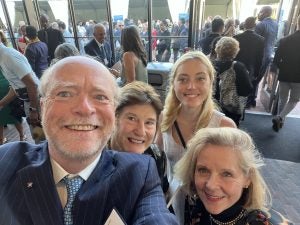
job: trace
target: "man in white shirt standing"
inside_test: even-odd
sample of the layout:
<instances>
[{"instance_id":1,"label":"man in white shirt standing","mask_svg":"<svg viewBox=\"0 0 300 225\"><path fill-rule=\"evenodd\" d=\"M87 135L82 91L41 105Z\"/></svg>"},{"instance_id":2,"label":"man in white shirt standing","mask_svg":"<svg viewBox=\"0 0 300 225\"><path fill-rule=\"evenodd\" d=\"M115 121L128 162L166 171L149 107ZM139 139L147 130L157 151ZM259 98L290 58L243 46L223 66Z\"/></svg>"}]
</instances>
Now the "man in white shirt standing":
<instances>
[{"instance_id":1,"label":"man in white shirt standing","mask_svg":"<svg viewBox=\"0 0 300 225\"><path fill-rule=\"evenodd\" d=\"M12 48L7 47L0 41L0 67L2 71L4 76L9 82L11 86L9 92L5 97L0 100L0 108L9 103L17 94L20 99L24 100L25 112L27 117L29 118L32 125L36 125L39 124L38 97L38 93L37 88L39 81L32 69L26 57L16 50Z\"/></svg>"}]
</instances>

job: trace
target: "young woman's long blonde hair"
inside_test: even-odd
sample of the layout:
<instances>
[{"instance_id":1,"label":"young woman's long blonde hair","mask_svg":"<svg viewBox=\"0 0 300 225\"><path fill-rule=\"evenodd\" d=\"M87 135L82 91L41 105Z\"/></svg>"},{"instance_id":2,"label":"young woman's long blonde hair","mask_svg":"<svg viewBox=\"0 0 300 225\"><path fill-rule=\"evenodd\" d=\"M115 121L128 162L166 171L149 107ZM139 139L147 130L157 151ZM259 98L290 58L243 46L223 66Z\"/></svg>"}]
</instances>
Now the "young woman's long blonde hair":
<instances>
[{"instance_id":1,"label":"young woman's long blonde hair","mask_svg":"<svg viewBox=\"0 0 300 225\"><path fill-rule=\"evenodd\" d=\"M214 68L212 64L208 58L201 52L197 51L192 51L185 54L178 59L172 68L169 83L169 90L166 98L165 103L161 125L161 132L165 132L171 127L175 120L179 111L181 104L176 95L174 89L174 82L176 78L177 74L177 70L179 66L180 66L187 61L192 60L197 60L206 66L210 80L210 85L209 92L207 96L207 99L203 102L201 111L199 117L198 121L196 121L196 130L206 127L208 124L212 115L213 111L216 107L212 97L213 87L212 89L214 78Z\"/></svg>"}]
</instances>

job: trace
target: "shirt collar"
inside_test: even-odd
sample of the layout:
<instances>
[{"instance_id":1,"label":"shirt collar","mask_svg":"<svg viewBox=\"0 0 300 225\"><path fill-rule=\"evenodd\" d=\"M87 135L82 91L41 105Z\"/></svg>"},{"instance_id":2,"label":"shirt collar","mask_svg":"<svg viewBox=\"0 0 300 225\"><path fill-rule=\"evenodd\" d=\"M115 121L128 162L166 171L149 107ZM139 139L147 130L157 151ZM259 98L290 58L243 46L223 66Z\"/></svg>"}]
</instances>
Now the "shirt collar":
<instances>
[{"instance_id":1,"label":"shirt collar","mask_svg":"<svg viewBox=\"0 0 300 225\"><path fill-rule=\"evenodd\" d=\"M104 45L104 43L102 43L98 42L95 38L95 40L99 47L105 46Z\"/></svg>"},{"instance_id":2,"label":"shirt collar","mask_svg":"<svg viewBox=\"0 0 300 225\"><path fill-rule=\"evenodd\" d=\"M84 169L77 174L70 174L66 171L51 157L50 156L50 160L52 167L53 176L55 184L58 184L65 176L69 175L70 177L79 176L85 181L87 180L95 168L97 164L100 159L101 155L101 152L94 161Z\"/></svg>"}]
</instances>

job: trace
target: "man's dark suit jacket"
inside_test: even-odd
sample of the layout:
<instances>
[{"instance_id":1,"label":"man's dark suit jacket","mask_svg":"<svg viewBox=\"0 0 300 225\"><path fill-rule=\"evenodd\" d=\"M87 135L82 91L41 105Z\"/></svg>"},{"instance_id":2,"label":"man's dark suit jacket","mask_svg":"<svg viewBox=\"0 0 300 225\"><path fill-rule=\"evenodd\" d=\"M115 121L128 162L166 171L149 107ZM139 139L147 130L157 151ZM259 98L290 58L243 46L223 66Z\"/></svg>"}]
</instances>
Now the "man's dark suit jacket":
<instances>
[{"instance_id":1,"label":"man's dark suit jacket","mask_svg":"<svg viewBox=\"0 0 300 225\"><path fill-rule=\"evenodd\" d=\"M65 42L65 40L61 31L59 30L54 29L50 27L46 29L42 29L38 31L38 37L40 40L41 41L47 44L48 49L48 53L49 59L48 57L49 64L51 61L54 57L54 53L57 46Z\"/></svg>"},{"instance_id":2,"label":"man's dark suit jacket","mask_svg":"<svg viewBox=\"0 0 300 225\"><path fill-rule=\"evenodd\" d=\"M100 160L96 167L88 179L81 187L76 196L74 203L73 213L74 217L74 225L103 225L114 207L128 225L134 224L161 225L177 224L176 220L174 215L170 214L166 206L165 200L160 186L160 182L154 162L151 157L137 154L123 153L107 150L103 150ZM63 225L63 210L54 182L47 144L35 145L23 142L23 143L18 142L0 146L0 225Z\"/></svg>"},{"instance_id":3,"label":"man's dark suit jacket","mask_svg":"<svg viewBox=\"0 0 300 225\"><path fill-rule=\"evenodd\" d=\"M276 51L275 56L273 62L279 69L279 73L278 77L279 81L296 83L300 83L300 29L293 34L281 39L279 43L278 49Z\"/></svg>"},{"instance_id":4,"label":"man's dark suit jacket","mask_svg":"<svg viewBox=\"0 0 300 225\"><path fill-rule=\"evenodd\" d=\"M100 49L95 39L91 39L84 47L85 53L91 56L97 57L96 58L96 59L105 65L104 58L105 58L104 54ZM109 68L113 66L115 62L112 56L112 53L111 48L108 42L104 41L103 46L104 44L105 52L107 57L108 63L107 67Z\"/></svg>"},{"instance_id":5,"label":"man's dark suit jacket","mask_svg":"<svg viewBox=\"0 0 300 225\"><path fill-rule=\"evenodd\" d=\"M258 83L262 76L261 69L264 53L264 38L253 31L251 30L247 30L242 33L234 36L235 39L239 42L240 50L238 54L235 59L236 60L241 62L245 65L249 72L251 78L253 79L257 79Z\"/></svg>"},{"instance_id":6,"label":"man's dark suit jacket","mask_svg":"<svg viewBox=\"0 0 300 225\"><path fill-rule=\"evenodd\" d=\"M208 34L210 35L200 40L198 44L201 49L202 52L206 55L210 54L212 51L213 46L211 45L213 44L215 39L218 38L220 38L220 34L214 33L210 33L212 34Z\"/></svg>"}]
</instances>

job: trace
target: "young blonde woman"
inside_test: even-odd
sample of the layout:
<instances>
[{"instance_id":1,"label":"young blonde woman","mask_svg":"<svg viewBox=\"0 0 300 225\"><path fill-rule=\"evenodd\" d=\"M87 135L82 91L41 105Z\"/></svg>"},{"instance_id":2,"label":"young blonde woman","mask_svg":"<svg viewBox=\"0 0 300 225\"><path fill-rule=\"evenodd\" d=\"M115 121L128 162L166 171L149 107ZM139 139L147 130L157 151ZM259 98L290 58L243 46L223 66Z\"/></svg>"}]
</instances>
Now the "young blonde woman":
<instances>
[{"instance_id":1,"label":"young blonde woman","mask_svg":"<svg viewBox=\"0 0 300 225\"><path fill-rule=\"evenodd\" d=\"M166 98L164 109L161 116L161 129L157 136L156 142L160 148L165 151L167 158L167 176L169 184L169 194L172 196L179 186L179 182L173 178L173 171L175 163L180 159L186 151L186 144L199 129L207 127L235 127L234 122L218 111L212 97L214 76L214 69L209 59L203 53L195 51L186 53L177 60L171 71L169 86L169 91ZM183 224L184 212L184 203L185 195L182 193L177 193L172 205L175 213L180 223Z\"/></svg>"}]
</instances>

